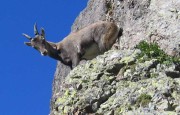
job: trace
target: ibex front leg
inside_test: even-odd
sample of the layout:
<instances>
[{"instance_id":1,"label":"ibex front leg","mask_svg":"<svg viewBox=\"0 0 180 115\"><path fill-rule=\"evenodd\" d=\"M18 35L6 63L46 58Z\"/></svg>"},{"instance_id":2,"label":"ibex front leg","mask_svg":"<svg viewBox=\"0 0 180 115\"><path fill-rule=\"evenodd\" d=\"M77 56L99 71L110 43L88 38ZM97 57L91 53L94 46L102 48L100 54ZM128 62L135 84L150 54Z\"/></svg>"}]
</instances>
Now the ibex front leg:
<instances>
[{"instance_id":1,"label":"ibex front leg","mask_svg":"<svg viewBox=\"0 0 180 115\"><path fill-rule=\"evenodd\" d=\"M79 56L80 57L84 55L85 53L85 51L79 43L76 47L77 47L77 52Z\"/></svg>"},{"instance_id":2,"label":"ibex front leg","mask_svg":"<svg viewBox=\"0 0 180 115\"><path fill-rule=\"evenodd\" d=\"M80 54L76 54L73 56L72 63L72 68L76 67L78 65L80 61Z\"/></svg>"}]
</instances>

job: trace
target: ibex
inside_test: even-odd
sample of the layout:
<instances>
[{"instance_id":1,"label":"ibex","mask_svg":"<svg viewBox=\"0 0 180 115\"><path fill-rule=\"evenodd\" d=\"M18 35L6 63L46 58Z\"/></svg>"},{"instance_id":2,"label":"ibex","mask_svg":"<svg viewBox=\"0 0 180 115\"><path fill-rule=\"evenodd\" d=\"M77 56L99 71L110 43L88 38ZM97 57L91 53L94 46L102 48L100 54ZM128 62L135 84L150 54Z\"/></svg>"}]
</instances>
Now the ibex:
<instances>
[{"instance_id":1,"label":"ibex","mask_svg":"<svg viewBox=\"0 0 180 115\"><path fill-rule=\"evenodd\" d=\"M40 51L41 54L45 56L47 55L54 59L58 60L67 65L71 66L71 68L73 68L79 64L80 60L85 59L89 60L106 51L110 49L115 42L118 37L119 31L119 30L116 24L109 22L101 21L92 24L78 31L74 32L73 32L66 37L61 41L57 43L50 42L46 41L45 36L45 32L43 28L41 28L41 33L38 33L38 32L36 24L34 26L34 31L35 37L33 38L27 35L28 34L23 34L24 36L30 40L30 42L25 42L26 45L31 46L37 50Z\"/></svg>"}]
</instances>

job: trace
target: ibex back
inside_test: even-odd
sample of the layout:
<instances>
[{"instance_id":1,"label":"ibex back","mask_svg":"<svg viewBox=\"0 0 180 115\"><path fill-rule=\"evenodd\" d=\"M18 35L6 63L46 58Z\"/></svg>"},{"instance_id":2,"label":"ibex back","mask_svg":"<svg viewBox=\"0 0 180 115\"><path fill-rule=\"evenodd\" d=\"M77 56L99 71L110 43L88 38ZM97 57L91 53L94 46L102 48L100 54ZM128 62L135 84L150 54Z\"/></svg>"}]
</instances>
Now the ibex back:
<instances>
[{"instance_id":1,"label":"ibex back","mask_svg":"<svg viewBox=\"0 0 180 115\"><path fill-rule=\"evenodd\" d=\"M45 40L45 34L44 29L41 28L41 33L39 34L35 23L34 28L35 37L33 38L32 38L26 34L22 34L31 41L29 42L25 42L26 45L31 46L37 50L43 55L47 55L57 60L60 60L61 62L74 68L76 66L79 64L80 60L85 59L89 60L106 51L110 49L115 42L118 37L119 31L118 27L114 23L102 21L101 21L90 25L76 32L71 33L61 41L57 43L55 43L49 42Z\"/></svg>"}]
</instances>

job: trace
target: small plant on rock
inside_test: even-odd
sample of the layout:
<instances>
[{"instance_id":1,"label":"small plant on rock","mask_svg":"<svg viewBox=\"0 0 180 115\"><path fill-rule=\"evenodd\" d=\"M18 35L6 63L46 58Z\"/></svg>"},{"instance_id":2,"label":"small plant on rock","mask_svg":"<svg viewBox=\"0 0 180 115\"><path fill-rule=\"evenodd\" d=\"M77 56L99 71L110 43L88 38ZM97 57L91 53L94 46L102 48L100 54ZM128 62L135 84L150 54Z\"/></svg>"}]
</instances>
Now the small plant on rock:
<instances>
[{"instance_id":1,"label":"small plant on rock","mask_svg":"<svg viewBox=\"0 0 180 115\"><path fill-rule=\"evenodd\" d=\"M149 104L152 98L150 95L145 94L142 94L137 98L136 103L137 108L138 107L143 106L144 107Z\"/></svg>"},{"instance_id":2,"label":"small plant on rock","mask_svg":"<svg viewBox=\"0 0 180 115\"><path fill-rule=\"evenodd\" d=\"M152 59L157 59L159 63L169 64L173 62L176 63L180 62L180 59L177 57L173 57L168 55L161 49L160 48L157 43L148 43L145 41L141 41L136 47L136 48L141 50L141 52L138 57L139 60L144 62L144 61Z\"/></svg>"}]
</instances>

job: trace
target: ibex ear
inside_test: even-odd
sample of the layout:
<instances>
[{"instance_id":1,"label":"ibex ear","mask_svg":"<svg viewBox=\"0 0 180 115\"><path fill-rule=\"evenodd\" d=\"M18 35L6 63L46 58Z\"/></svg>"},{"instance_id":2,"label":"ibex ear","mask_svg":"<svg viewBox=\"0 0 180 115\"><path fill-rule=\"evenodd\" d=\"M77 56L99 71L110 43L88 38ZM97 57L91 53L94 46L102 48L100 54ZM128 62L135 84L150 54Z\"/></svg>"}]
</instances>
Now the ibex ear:
<instances>
[{"instance_id":1,"label":"ibex ear","mask_svg":"<svg viewBox=\"0 0 180 115\"><path fill-rule=\"evenodd\" d=\"M41 34L45 39L45 31L42 27L41 30Z\"/></svg>"},{"instance_id":2,"label":"ibex ear","mask_svg":"<svg viewBox=\"0 0 180 115\"><path fill-rule=\"evenodd\" d=\"M26 44L28 46L32 46L31 43L32 42L24 42L24 44Z\"/></svg>"}]
</instances>

